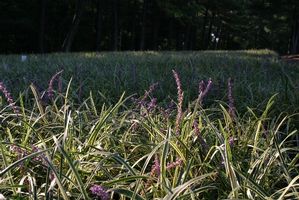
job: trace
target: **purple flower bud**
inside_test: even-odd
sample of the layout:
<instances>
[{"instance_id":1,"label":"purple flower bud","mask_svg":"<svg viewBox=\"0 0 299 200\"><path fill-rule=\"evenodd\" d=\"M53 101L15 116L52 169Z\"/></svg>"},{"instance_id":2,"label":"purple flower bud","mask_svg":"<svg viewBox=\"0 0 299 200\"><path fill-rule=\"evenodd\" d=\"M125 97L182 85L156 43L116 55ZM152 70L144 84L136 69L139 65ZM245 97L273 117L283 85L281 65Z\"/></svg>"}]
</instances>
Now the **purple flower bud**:
<instances>
[{"instance_id":1,"label":"purple flower bud","mask_svg":"<svg viewBox=\"0 0 299 200\"><path fill-rule=\"evenodd\" d=\"M46 163L43 158L44 154L41 154L33 158L33 160L39 162L43 162L44 160L44 165ZM31 153L39 152L40 150L40 148L36 147L38 146L32 145L32 148Z\"/></svg>"},{"instance_id":2,"label":"purple flower bud","mask_svg":"<svg viewBox=\"0 0 299 200\"><path fill-rule=\"evenodd\" d=\"M178 159L174 162L170 163L167 164L166 169L169 170L178 166L181 166L183 162L183 160L182 159Z\"/></svg>"},{"instance_id":3,"label":"purple flower bud","mask_svg":"<svg viewBox=\"0 0 299 200\"><path fill-rule=\"evenodd\" d=\"M109 200L109 198L110 198L108 193L106 189L103 186L97 185L96 184L91 187L90 188L91 193L96 196L101 198L101 200Z\"/></svg>"},{"instance_id":4,"label":"purple flower bud","mask_svg":"<svg viewBox=\"0 0 299 200\"><path fill-rule=\"evenodd\" d=\"M157 155L155 157L154 164L152 165L151 176L157 175L155 176L159 177L160 175L160 161Z\"/></svg>"},{"instance_id":5,"label":"purple flower bud","mask_svg":"<svg viewBox=\"0 0 299 200\"><path fill-rule=\"evenodd\" d=\"M40 150L37 146L33 145L32 146L31 151L27 151L27 150L15 145L12 145L10 148L12 152L16 153L17 155L17 159L20 159L30 154L35 153L40 151ZM44 154L40 154L36 156L31 160L38 162L42 162L45 165L47 165L47 163L44 158L45 158L45 155Z\"/></svg>"},{"instance_id":6,"label":"purple flower bud","mask_svg":"<svg viewBox=\"0 0 299 200\"><path fill-rule=\"evenodd\" d=\"M234 99L232 93L233 83L231 78L229 78L228 81L228 97L229 111L228 111L230 115L233 119L236 117L235 110L236 110L234 104Z\"/></svg>"}]
</instances>

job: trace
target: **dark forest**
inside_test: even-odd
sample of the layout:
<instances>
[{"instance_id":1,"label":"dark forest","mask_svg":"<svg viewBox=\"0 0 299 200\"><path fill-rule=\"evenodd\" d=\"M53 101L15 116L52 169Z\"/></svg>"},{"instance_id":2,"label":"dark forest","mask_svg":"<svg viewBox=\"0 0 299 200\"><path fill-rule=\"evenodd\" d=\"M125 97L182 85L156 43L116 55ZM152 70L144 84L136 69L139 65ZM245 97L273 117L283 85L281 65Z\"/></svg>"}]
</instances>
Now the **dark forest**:
<instances>
[{"instance_id":1,"label":"dark forest","mask_svg":"<svg viewBox=\"0 0 299 200\"><path fill-rule=\"evenodd\" d=\"M267 48L283 54L294 54L299 52L299 0L225 0L221 1L213 0L109 0L35 0L28 1L20 0L1 0L0 5L0 53L37 53L87 51L112 51L135 50L217 50L254 49Z\"/></svg>"}]
</instances>

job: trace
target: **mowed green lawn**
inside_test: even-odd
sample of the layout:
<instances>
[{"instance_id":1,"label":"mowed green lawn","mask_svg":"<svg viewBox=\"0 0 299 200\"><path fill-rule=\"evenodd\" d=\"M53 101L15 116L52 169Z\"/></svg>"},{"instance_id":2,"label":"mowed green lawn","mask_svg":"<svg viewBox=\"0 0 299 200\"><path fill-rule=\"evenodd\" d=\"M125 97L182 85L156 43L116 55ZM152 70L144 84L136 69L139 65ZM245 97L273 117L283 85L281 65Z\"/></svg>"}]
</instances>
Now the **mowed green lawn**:
<instances>
[{"instance_id":1,"label":"mowed green lawn","mask_svg":"<svg viewBox=\"0 0 299 200\"><path fill-rule=\"evenodd\" d=\"M0 55L0 72L1 81L0 110L0 194L9 199L190 199L299 199L298 146L299 76L299 64L289 64L279 59L277 53L267 50L252 50L247 51L168 52L118 52L29 55L22 60L21 55Z\"/></svg>"},{"instance_id":2,"label":"mowed green lawn","mask_svg":"<svg viewBox=\"0 0 299 200\"><path fill-rule=\"evenodd\" d=\"M63 69L62 78L64 91L71 79L72 97L81 100L89 96L91 90L96 101L103 101L103 96L115 102L125 90L127 96L134 94L141 94L154 83L158 82L159 86L155 92L159 102L164 101L167 97L176 98L176 86L170 70L174 69L179 73L187 102L196 98L198 94L198 85L201 80L207 81L210 77L213 82L212 90L207 97L209 104L216 100L226 101L227 85L227 80L230 76L234 81L233 93L236 98L236 105L241 108L249 106L254 107L266 101L277 92L281 110L291 106L291 110L298 108L299 102L298 84L299 86L299 67L294 64L287 64L280 60L275 53L267 50L253 51L224 51L190 52L148 52L84 53L37 55L28 55L28 59L22 63L20 55L0 56L0 75L1 79L15 96L20 92L26 90L32 82L40 91L46 90L52 76L57 72Z\"/></svg>"}]
</instances>

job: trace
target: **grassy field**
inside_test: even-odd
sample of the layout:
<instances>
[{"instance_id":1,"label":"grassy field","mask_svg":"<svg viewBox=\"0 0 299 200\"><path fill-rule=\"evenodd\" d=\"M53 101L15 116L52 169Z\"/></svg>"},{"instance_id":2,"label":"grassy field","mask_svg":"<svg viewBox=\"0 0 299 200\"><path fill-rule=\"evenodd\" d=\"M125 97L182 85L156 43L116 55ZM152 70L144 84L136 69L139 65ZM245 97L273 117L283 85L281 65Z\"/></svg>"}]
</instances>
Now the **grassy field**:
<instances>
[{"instance_id":1,"label":"grassy field","mask_svg":"<svg viewBox=\"0 0 299 200\"><path fill-rule=\"evenodd\" d=\"M299 64L289 64L279 59L276 53L266 50L252 51L173 52L143 52L87 53L29 55L23 62L20 55L0 55L1 96L0 103L1 136L0 151L0 194L9 199L207 199L299 199L298 146L299 77Z\"/></svg>"},{"instance_id":2,"label":"grassy field","mask_svg":"<svg viewBox=\"0 0 299 200\"><path fill-rule=\"evenodd\" d=\"M283 110L293 105L292 109L297 109L299 104L298 95L298 81L299 71L298 66L287 65L279 60L276 54L270 51L243 51L227 52L223 51L215 52L144 52L94 53L57 54L43 55L29 55L25 62L21 62L21 56L1 56L0 76L16 98L19 92L26 91L32 82L39 91L45 91L48 87L49 81L56 72L63 70L62 77L63 91L72 77L71 91L73 99L80 103L89 96L91 90L96 101L104 102L105 96L109 102L116 102L125 90L127 96L134 94L142 95L147 88L158 81L159 85L155 92L155 97L162 101L176 98L176 87L170 70L175 69L180 75L186 102L197 98L199 81L211 78L213 82L212 92L207 96L208 105L217 100L226 101L227 85L227 80L230 76L234 81L234 95L238 97L235 105L240 108L255 107L266 101L275 93L279 93L278 98L283 105L278 106Z\"/></svg>"}]
</instances>

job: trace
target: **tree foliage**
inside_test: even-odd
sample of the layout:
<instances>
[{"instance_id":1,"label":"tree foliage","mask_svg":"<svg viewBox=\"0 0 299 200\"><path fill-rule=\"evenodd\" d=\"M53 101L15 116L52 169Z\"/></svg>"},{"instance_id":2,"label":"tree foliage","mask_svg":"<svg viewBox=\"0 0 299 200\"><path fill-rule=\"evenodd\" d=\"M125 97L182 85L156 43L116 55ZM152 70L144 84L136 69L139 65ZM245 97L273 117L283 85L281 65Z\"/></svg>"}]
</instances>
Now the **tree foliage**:
<instances>
[{"instance_id":1,"label":"tree foliage","mask_svg":"<svg viewBox=\"0 0 299 200\"><path fill-rule=\"evenodd\" d=\"M30 1L14 0L1 0L0 5L1 10L0 17L0 33L1 53L39 52L68 51L98 51L121 50L203 50L226 49L270 48L281 53L299 53L299 1L295 0L182 0L101 0L34 0Z\"/></svg>"}]
</instances>

